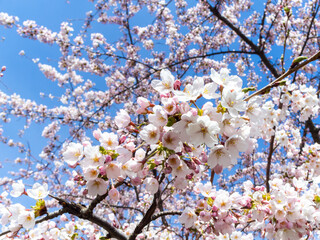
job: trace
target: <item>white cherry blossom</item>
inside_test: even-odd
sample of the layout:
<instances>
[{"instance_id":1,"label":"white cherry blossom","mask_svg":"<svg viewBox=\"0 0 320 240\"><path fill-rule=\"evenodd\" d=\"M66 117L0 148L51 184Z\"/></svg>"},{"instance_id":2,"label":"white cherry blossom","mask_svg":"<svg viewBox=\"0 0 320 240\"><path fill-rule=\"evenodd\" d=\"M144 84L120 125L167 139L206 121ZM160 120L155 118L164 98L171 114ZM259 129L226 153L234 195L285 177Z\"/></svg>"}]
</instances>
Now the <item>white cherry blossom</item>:
<instances>
[{"instance_id":1,"label":"white cherry blossom","mask_svg":"<svg viewBox=\"0 0 320 240\"><path fill-rule=\"evenodd\" d=\"M39 183L35 183L32 188L33 189L27 189L27 191L26 191L28 196L35 199L41 199L45 198L48 194L48 187L47 183L42 184L42 185Z\"/></svg>"},{"instance_id":2,"label":"white cherry blossom","mask_svg":"<svg viewBox=\"0 0 320 240\"><path fill-rule=\"evenodd\" d=\"M201 144L205 144L210 147L212 147L216 144L218 143L217 134L218 134L220 129L217 122L213 121L210 120L208 116L199 116L196 122L194 123L189 123L187 128L186 131L190 138L191 143L195 144L197 146Z\"/></svg>"}]
</instances>

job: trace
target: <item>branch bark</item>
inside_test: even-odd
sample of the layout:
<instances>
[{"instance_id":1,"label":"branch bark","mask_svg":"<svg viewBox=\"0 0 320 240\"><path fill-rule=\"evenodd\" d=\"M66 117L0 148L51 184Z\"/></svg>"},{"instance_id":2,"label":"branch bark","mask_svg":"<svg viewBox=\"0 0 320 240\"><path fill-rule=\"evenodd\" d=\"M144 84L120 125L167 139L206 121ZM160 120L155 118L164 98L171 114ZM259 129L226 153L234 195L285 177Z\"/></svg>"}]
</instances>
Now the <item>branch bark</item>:
<instances>
[{"instance_id":1,"label":"branch bark","mask_svg":"<svg viewBox=\"0 0 320 240\"><path fill-rule=\"evenodd\" d=\"M36 224L52 219L57 217L65 213L66 213L65 209L60 209L60 210L53 212L35 221ZM10 231L6 231L1 233L0 232L0 237L13 232ZM18 231L22 228L23 227L21 227Z\"/></svg>"},{"instance_id":2,"label":"branch bark","mask_svg":"<svg viewBox=\"0 0 320 240\"><path fill-rule=\"evenodd\" d=\"M279 77L279 74L275 67L272 64L268 59L263 51L261 51L261 48L252 42L248 37L243 34L241 30L232 24L228 19L221 15L217 8L212 6L206 1L207 4L211 13L215 16L221 21L225 24L237 34L244 42L248 44L255 53L259 56L261 60L264 64L270 71L275 78Z\"/></svg>"},{"instance_id":3,"label":"branch bark","mask_svg":"<svg viewBox=\"0 0 320 240\"><path fill-rule=\"evenodd\" d=\"M127 240L127 237L109 223L101 218L92 213L87 207L71 202L66 201L66 200L49 194L49 196L57 200L62 207L62 210L67 213L71 214L78 217L82 219L84 219L96 224L104 229L108 232L110 236L119 240Z\"/></svg>"},{"instance_id":4,"label":"branch bark","mask_svg":"<svg viewBox=\"0 0 320 240\"><path fill-rule=\"evenodd\" d=\"M320 144L320 138L319 133L320 129L315 127L314 123L313 123L311 118L309 118L306 122L306 126L309 130L311 134L314 141L315 142Z\"/></svg>"},{"instance_id":5,"label":"branch bark","mask_svg":"<svg viewBox=\"0 0 320 240\"><path fill-rule=\"evenodd\" d=\"M160 190L157 190L159 191L155 194L154 195L153 201L151 205L146 213L143 218L136 227L134 231L131 235L128 240L135 240L138 234L142 232L143 228L152 221L152 216L155 211L157 207L157 201L160 196Z\"/></svg>"},{"instance_id":6,"label":"branch bark","mask_svg":"<svg viewBox=\"0 0 320 240\"><path fill-rule=\"evenodd\" d=\"M320 58L320 51L318 51L318 52L309 58L305 61L298 65L292 68L289 68L285 73L280 76L275 80L267 85L261 89L257 91L248 97L243 100L247 101L253 97L258 95L262 94L273 87L277 86L278 83L285 78L291 74L297 71L311 62L312 62Z\"/></svg>"}]
</instances>

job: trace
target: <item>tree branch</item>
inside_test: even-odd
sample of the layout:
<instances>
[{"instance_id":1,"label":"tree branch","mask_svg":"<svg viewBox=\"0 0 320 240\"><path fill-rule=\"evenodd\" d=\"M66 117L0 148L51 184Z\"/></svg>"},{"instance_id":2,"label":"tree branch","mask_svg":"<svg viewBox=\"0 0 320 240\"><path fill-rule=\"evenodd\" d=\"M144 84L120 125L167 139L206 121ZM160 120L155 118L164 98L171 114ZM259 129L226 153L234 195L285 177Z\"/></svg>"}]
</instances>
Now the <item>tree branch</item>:
<instances>
[{"instance_id":1,"label":"tree branch","mask_svg":"<svg viewBox=\"0 0 320 240\"><path fill-rule=\"evenodd\" d=\"M305 61L298 65L292 68L290 68L283 74L275 80L267 85L261 89L257 91L248 97L243 100L246 101L247 101L253 97L264 93L269 90L273 87L277 86L278 83L285 78L291 74L297 71L301 68L314 61L320 58L320 51L318 51L318 52L309 58Z\"/></svg>"},{"instance_id":2,"label":"tree branch","mask_svg":"<svg viewBox=\"0 0 320 240\"><path fill-rule=\"evenodd\" d=\"M151 205L146 213L143 218L136 227L134 231L131 235L128 240L135 240L137 235L142 232L143 228L152 221L152 216L156 209L158 204L158 200L161 196L160 187L160 185L158 191L154 195L153 201ZM161 177L159 180L159 186L163 180L165 177L165 175L163 173Z\"/></svg>"},{"instance_id":3,"label":"tree branch","mask_svg":"<svg viewBox=\"0 0 320 240\"><path fill-rule=\"evenodd\" d=\"M209 1L205 1L207 4L211 13L215 16L230 28L246 43L250 46L253 51L257 53L261 60L264 64L270 71L274 77L279 77L279 73L278 72L271 63L266 56L263 51L261 51L260 47L253 43L248 37L243 34L241 30L232 24L228 19L221 15L216 7L211 6L208 2Z\"/></svg>"},{"instance_id":4,"label":"tree branch","mask_svg":"<svg viewBox=\"0 0 320 240\"><path fill-rule=\"evenodd\" d=\"M143 218L136 227L134 231L129 238L129 240L135 240L137 235L142 232L143 228L148 224L151 222L152 216L155 211L157 207L157 200L160 195L160 191L158 190L159 191L155 194L154 195L153 201L150 207L146 213Z\"/></svg>"},{"instance_id":5,"label":"tree branch","mask_svg":"<svg viewBox=\"0 0 320 240\"><path fill-rule=\"evenodd\" d=\"M67 212L66 211L66 210L62 208L62 209L59 210L51 213L35 221L35 225L36 224L52 219L57 217ZM0 237L5 235L11 233L11 231L7 231L0 233ZM22 227L16 232L17 233Z\"/></svg>"},{"instance_id":6,"label":"tree branch","mask_svg":"<svg viewBox=\"0 0 320 240\"><path fill-rule=\"evenodd\" d=\"M319 10L320 4L318 1L317 3L319 4L315 6L315 10L312 13L312 18L310 22L306 36L306 40L305 40L300 52L299 56L302 56L303 53L305 48L306 48L308 40L310 39L310 35L313 24L314 26L314 21L316 17ZM296 80L296 76L297 72L295 72L292 83L294 83Z\"/></svg>"},{"instance_id":7,"label":"tree branch","mask_svg":"<svg viewBox=\"0 0 320 240\"><path fill-rule=\"evenodd\" d=\"M95 207L108 196L109 190L104 194L102 195L97 195L92 201L89 205L87 209L87 211L88 211L92 212ZM114 187L116 188L122 185L123 183L124 182L119 182L117 183L116 183Z\"/></svg>"},{"instance_id":8,"label":"tree branch","mask_svg":"<svg viewBox=\"0 0 320 240\"><path fill-rule=\"evenodd\" d=\"M309 118L306 122L306 126L309 130L311 134L314 141L315 142L320 144L320 140L319 131L320 129L315 127L314 123L313 123L311 118Z\"/></svg>"},{"instance_id":9,"label":"tree branch","mask_svg":"<svg viewBox=\"0 0 320 240\"><path fill-rule=\"evenodd\" d=\"M96 224L104 229L108 232L110 236L119 240L127 240L126 236L114 227L111 224L97 216L90 211L86 207L81 205L82 204L78 204L71 202L69 202L64 199L49 194L49 196L57 200L62 207L65 212L73 215L78 217L82 219L84 219Z\"/></svg>"},{"instance_id":10,"label":"tree branch","mask_svg":"<svg viewBox=\"0 0 320 240\"><path fill-rule=\"evenodd\" d=\"M156 215L152 216L151 221L153 221L160 217L166 216L169 215L181 215L182 213L182 211L164 211L166 212L162 212L155 214Z\"/></svg>"}]
</instances>

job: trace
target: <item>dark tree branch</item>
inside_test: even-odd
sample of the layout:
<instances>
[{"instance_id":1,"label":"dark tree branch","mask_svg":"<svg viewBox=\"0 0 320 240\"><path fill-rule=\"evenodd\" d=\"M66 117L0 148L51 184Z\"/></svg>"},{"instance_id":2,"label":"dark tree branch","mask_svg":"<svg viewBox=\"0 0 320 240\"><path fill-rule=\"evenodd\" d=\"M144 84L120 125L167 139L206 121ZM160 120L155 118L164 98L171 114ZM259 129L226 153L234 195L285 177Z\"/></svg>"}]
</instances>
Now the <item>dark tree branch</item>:
<instances>
[{"instance_id":1,"label":"dark tree branch","mask_svg":"<svg viewBox=\"0 0 320 240\"><path fill-rule=\"evenodd\" d=\"M271 1L269 0L268 1L265 6L264 12L262 17L261 22L259 37L259 45L262 50L264 49L264 44L262 42L263 37L262 39L263 34L262 33L264 32L264 28L266 15L268 5Z\"/></svg>"},{"instance_id":2,"label":"dark tree branch","mask_svg":"<svg viewBox=\"0 0 320 240\"><path fill-rule=\"evenodd\" d=\"M169 68L173 67L182 63L184 63L191 60L201 58L203 59L211 56L227 54L258 54L258 52L247 51L237 50L226 50L228 51L223 51L210 53L201 55L194 56L188 57L179 61L171 63L166 67Z\"/></svg>"},{"instance_id":3,"label":"dark tree branch","mask_svg":"<svg viewBox=\"0 0 320 240\"><path fill-rule=\"evenodd\" d=\"M269 147L269 151L267 160L266 175L266 190L269 194L270 190L270 186L269 182L270 178L271 169L272 155L274 151L274 147L275 135L272 135L270 141ZM274 129L275 131L275 128Z\"/></svg>"},{"instance_id":4,"label":"dark tree branch","mask_svg":"<svg viewBox=\"0 0 320 240\"><path fill-rule=\"evenodd\" d=\"M146 213L143 218L136 227L134 231L131 235L128 240L135 240L137 235L142 232L143 228L151 222L152 216L155 211L157 207L157 201L160 196L160 191L158 191L154 196L153 201L150 207Z\"/></svg>"},{"instance_id":5,"label":"dark tree branch","mask_svg":"<svg viewBox=\"0 0 320 240\"><path fill-rule=\"evenodd\" d=\"M306 48L308 40L310 39L310 36L311 30L314 24L314 21L317 15L319 10L320 4L318 1L317 3L319 4L315 6L315 10L312 13L312 18L310 23L308 29L306 36L306 40L305 40L300 52L299 56L302 56L303 53L305 48ZM292 82L293 84L296 80L296 78L297 72L295 72L294 75Z\"/></svg>"},{"instance_id":6,"label":"dark tree branch","mask_svg":"<svg viewBox=\"0 0 320 240\"><path fill-rule=\"evenodd\" d=\"M319 131L320 129L315 127L314 123L313 123L311 118L309 118L306 122L306 126L309 130L315 143L319 143L320 145L320 140Z\"/></svg>"},{"instance_id":7,"label":"dark tree branch","mask_svg":"<svg viewBox=\"0 0 320 240\"><path fill-rule=\"evenodd\" d=\"M62 208L62 209L59 210L51 213L35 221L35 225L36 224L52 219L57 217L67 212L66 211L66 210ZM0 237L13 232L9 231L6 231L1 233L0 232ZM18 230L19 231L22 227Z\"/></svg>"},{"instance_id":8,"label":"dark tree branch","mask_svg":"<svg viewBox=\"0 0 320 240\"><path fill-rule=\"evenodd\" d=\"M162 212L164 212L163 201L161 198L161 194L159 197L158 206L159 210ZM162 215L161 218L162 222L166 227L169 226L169 225L165 217L165 215Z\"/></svg>"},{"instance_id":9,"label":"dark tree branch","mask_svg":"<svg viewBox=\"0 0 320 240\"><path fill-rule=\"evenodd\" d=\"M142 214L143 214L145 213L141 210L140 209L128 206L124 206L114 205L107 205L112 208L113 208L128 209L140 212Z\"/></svg>"},{"instance_id":10,"label":"dark tree branch","mask_svg":"<svg viewBox=\"0 0 320 240\"><path fill-rule=\"evenodd\" d=\"M151 221L153 221L160 217L166 216L169 215L181 215L182 213L182 211L168 211L164 212L161 212L154 215L151 219Z\"/></svg>"},{"instance_id":11,"label":"dark tree branch","mask_svg":"<svg viewBox=\"0 0 320 240\"><path fill-rule=\"evenodd\" d=\"M268 90L269 90L273 87L278 86L278 83L282 80L289 76L291 74L297 71L311 62L318 60L320 57L320 51L318 51L318 52L309 58L305 61L298 65L292 68L289 68L285 73L280 76L275 80L261 89L257 91L248 97L243 100L247 101L251 98L258 95L263 94Z\"/></svg>"},{"instance_id":12,"label":"dark tree branch","mask_svg":"<svg viewBox=\"0 0 320 240\"><path fill-rule=\"evenodd\" d=\"M136 227L134 231L131 235L128 240L135 240L137 235L142 232L143 228L147 225L152 221L152 217L157 207L159 199L160 201L161 196L160 189L160 185L158 191L154 195L153 201L147 212L145 214L143 218ZM163 173L161 177L159 180L159 185L161 184L165 177L165 176Z\"/></svg>"},{"instance_id":13,"label":"dark tree branch","mask_svg":"<svg viewBox=\"0 0 320 240\"><path fill-rule=\"evenodd\" d=\"M235 26L226 18L220 14L217 8L212 6L206 1L207 4L211 13L212 13L220 20L236 33L244 42L250 46L253 51L257 53L261 60L264 64L270 71L275 78L279 77L279 73L278 72L274 67L273 65L268 59L263 51L261 51L260 47L253 43L248 37L244 35L240 29Z\"/></svg>"},{"instance_id":14,"label":"dark tree branch","mask_svg":"<svg viewBox=\"0 0 320 240\"><path fill-rule=\"evenodd\" d=\"M102 201L108 196L109 190L104 194L102 195L97 195L92 201L89 205L87 209L87 211L92 213L94 208ZM123 183L124 182L120 182L116 184L115 185L114 187L116 188L122 185Z\"/></svg>"},{"instance_id":15,"label":"dark tree branch","mask_svg":"<svg viewBox=\"0 0 320 240\"><path fill-rule=\"evenodd\" d=\"M119 240L127 240L126 236L114 227L111 224L92 213L87 207L71 202L66 201L66 200L49 194L49 196L57 200L62 207L63 207L62 210L67 213L71 214L78 217L82 219L84 219L96 224L104 229L108 232L110 236Z\"/></svg>"}]
</instances>

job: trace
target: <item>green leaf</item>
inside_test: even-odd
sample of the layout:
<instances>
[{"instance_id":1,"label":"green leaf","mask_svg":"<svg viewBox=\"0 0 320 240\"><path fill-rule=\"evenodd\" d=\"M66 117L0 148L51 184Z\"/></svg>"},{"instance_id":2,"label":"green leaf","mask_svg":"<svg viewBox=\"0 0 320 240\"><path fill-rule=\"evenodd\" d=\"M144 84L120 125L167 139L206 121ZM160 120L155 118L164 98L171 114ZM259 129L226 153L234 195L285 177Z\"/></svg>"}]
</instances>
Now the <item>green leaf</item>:
<instances>
[{"instance_id":1,"label":"green leaf","mask_svg":"<svg viewBox=\"0 0 320 240\"><path fill-rule=\"evenodd\" d=\"M295 58L292 63L295 64L296 64L304 60L308 59L308 57L304 56L300 56L296 58Z\"/></svg>"},{"instance_id":2,"label":"green leaf","mask_svg":"<svg viewBox=\"0 0 320 240\"><path fill-rule=\"evenodd\" d=\"M119 155L118 153L112 153L111 157L112 157L113 160L117 158Z\"/></svg>"},{"instance_id":3,"label":"green leaf","mask_svg":"<svg viewBox=\"0 0 320 240\"><path fill-rule=\"evenodd\" d=\"M283 8L287 16L291 16L291 9L287 6Z\"/></svg>"},{"instance_id":4,"label":"green leaf","mask_svg":"<svg viewBox=\"0 0 320 240\"><path fill-rule=\"evenodd\" d=\"M243 89L242 88L242 92L246 93L250 91L256 91L256 87L248 87Z\"/></svg>"},{"instance_id":5,"label":"green leaf","mask_svg":"<svg viewBox=\"0 0 320 240\"><path fill-rule=\"evenodd\" d=\"M222 113L223 114L227 112L227 109L222 106L220 102L219 105L217 107L217 113Z\"/></svg>"},{"instance_id":6,"label":"green leaf","mask_svg":"<svg viewBox=\"0 0 320 240\"><path fill-rule=\"evenodd\" d=\"M212 207L214 202L212 198L210 196L207 200L208 205Z\"/></svg>"},{"instance_id":7,"label":"green leaf","mask_svg":"<svg viewBox=\"0 0 320 240\"><path fill-rule=\"evenodd\" d=\"M38 199L40 200L37 200L36 205L32 207L34 210L35 217L41 216L47 214L47 209L45 203L46 202L42 199Z\"/></svg>"},{"instance_id":8,"label":"green leaf","mask_svg":"<svg viewBox=\"0 0 320 240\"><path fill-rule=\"evenodd\" d=\"M156 167L158 166L154 163L154 160L151 160L146 163L149 165L149 169L152 170Z\"/></svg>"},{"instance_id":9,"label":"green leaf","mask_svg":"<svg viewBox=\"0 0 320 240\"><path fill-rule=\"evenodd\" d=\"M171 127L176 121L175 117L174 116L170 116L168 119L168 122L166 126L169 127Z\"/></svg>"},{"instance_id":10,"label":"green leaf","mask_svg":"<svg viewBox=\"0 0 320 240\"><path fill-rule=\"evenodd\" d=\"M104 155L107 155L109 153L103 148L105 147L100 146L99 149L100 153Z\"/></svg>"},{"instance_id":11,"label":"green leaf","mask_svg":"<svg viewBox=\"0 0 320 240\"><path fill-rule=\"evenodd\" d=\"M74 233L71 237L72 240L74 240L78 238L78 233Z\"/></svg>"}]
</instances>

